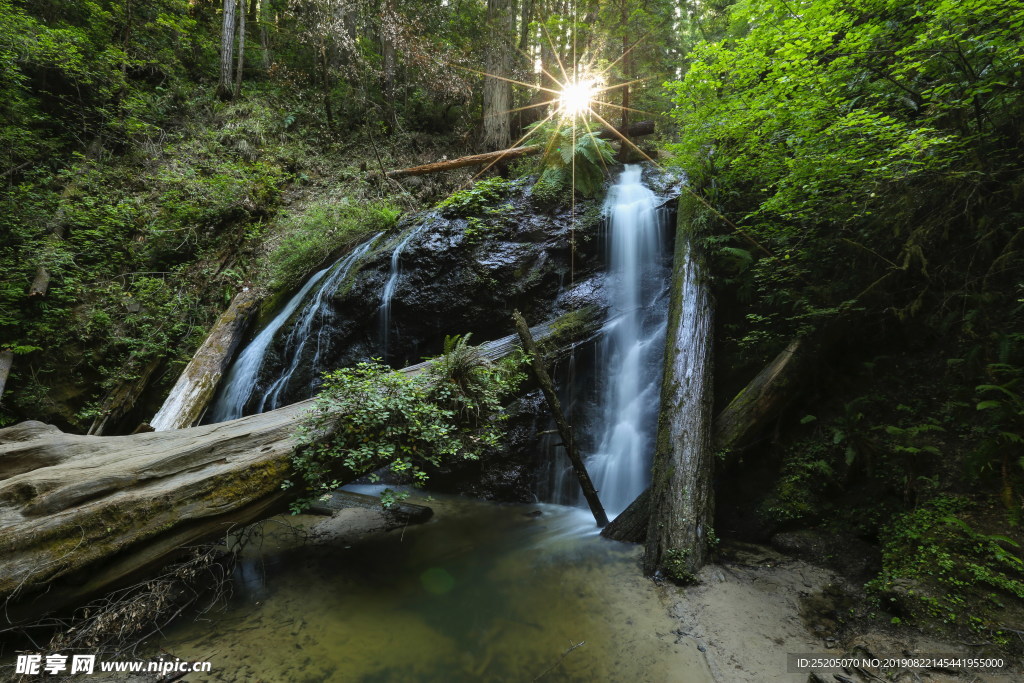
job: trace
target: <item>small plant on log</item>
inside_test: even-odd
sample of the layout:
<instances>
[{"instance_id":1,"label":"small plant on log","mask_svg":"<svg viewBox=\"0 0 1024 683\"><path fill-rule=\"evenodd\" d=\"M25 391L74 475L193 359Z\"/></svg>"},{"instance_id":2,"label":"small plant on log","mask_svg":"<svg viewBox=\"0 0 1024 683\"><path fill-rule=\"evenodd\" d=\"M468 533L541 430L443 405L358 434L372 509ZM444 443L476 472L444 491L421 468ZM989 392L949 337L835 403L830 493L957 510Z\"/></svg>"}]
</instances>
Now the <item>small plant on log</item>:
<instances>
[{"instance_id":1,"label":"small plant on log","mask_svg":"<svg viewBox=\"0 0 1024 683\"><path fill-rule=\"evenodd\" d=\"M447 459L477 459L482 453L496 446L500 437L500 421L506 417L501 400L514 391L524 376L519 370L522 355L495 364L487 360L473 347L467 346L467 338L448 337L443 354L421 374L411 375L393 370L378 362L367 362L326 374L325 382L311 410L300 425L297 435L300 445L292 459L293 467L305 486L306 494L292 505L293 512L304 510L313 499L341 486L337 472L342 469L358 475L371 474L386 467L420 487L429 478L425 466L439 466ZM386 499L395 502L403 497L388 490ZM294 483L286 481L285 489Z\"/></svg>"},{"instance_id":2,"label":"small plant on log","mask_svg":"<svg viewBox=\"0 0 1024 683\"><path fill-rule=\"evenodd\" d=\"M603 187L608 165L615 163L614 150L609 142L598 136L597 132L581 126L554 126L549 123L542 123L535 126L531 132L531 139L547 146L547 150L540 162L541 168L540 176L534 187L534 195L543 201L557 197L566 191L577 190L586 197L592 197L598 194Z\"/></svg>"}]
</instances>

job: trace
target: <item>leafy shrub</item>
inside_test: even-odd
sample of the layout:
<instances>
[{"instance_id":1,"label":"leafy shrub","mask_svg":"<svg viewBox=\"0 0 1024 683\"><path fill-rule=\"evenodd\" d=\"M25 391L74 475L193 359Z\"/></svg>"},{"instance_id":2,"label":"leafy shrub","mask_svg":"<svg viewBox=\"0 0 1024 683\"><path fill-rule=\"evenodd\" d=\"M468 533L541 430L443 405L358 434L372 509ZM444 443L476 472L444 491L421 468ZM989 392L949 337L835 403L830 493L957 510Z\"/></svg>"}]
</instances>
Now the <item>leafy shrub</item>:
<instances>
[{"instance_id":1,"label":"leafy shrub","mask_svg":"<svg viewBox=\"0 0 1024 683\"><path fill-rule=\"evenodd\" d=\"M517 355L495 365L483 357L476 348L467 346L467 338L448 337L444 353L422 373L414 375L392 370L379 362L366 362L326 374L324 385L298 431L299 446L292 460L295 472L301 477L308 495L293 505L293 511L300 511L315 497L339 487L338 473L341 469L360 476L387 467L420 486L429 478L424 466L438 466L446 459L476 459L488 449L496 446L500 435L499 423L505 416L500 401L514 391L524 376L517 370L523 359Z\"/></svg>"},{"instance_id":2,"label":"leafy shrub","mask_svg":"<svg viewBox=\"0 0 1024 683\"><path fill-rule=\"evenodd\" d=\"M1006 603L1024 600L1024 560L1020 559L1020 544L1005 536L984 534L973 529L964 519L973 510L970 502L962 498L944 495L898 517L883 532L883 571L868 587L883 594L890 591L901 582L909 581L913 588L907 592L913 616L922 619L936 619L948 625L966 626L975 630L994 627L999 623L997 613Z\"/></svg>"},{"instance_id":3,"label":"leafy shrub","mask_svg":"<svg viewBox=\"0 0 1024 683\"><path fill-rule=\"evenodd\" d=\"M489 208L493 209L497 203L508 196L513 187L514 183L501 177L496 176L477 182L469 188L456 192L438 204L436 208L445 216L452 217L478 216Z\"/></svg>"}]
</instances>

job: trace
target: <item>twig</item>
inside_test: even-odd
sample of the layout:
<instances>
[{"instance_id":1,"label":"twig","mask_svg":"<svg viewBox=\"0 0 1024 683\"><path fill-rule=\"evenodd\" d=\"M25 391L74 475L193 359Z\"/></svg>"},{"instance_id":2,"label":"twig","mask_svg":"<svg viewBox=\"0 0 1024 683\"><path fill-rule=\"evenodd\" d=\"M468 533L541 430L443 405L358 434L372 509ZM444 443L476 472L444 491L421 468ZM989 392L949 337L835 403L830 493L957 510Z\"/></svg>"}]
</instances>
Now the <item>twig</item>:
<instances>
[{"instance_id":1,"label":"twig","mask_svg":"<svg viewBox=\"0 0 1024 683\"><path fill-rule=\"evenodd\" d=\"M570 653L586 644L585 641L580 641L579 643L571 644L569 648L563 652L557 661L550 667L535 678L534 682L538 681L545 676L555 670ZM569 643L572 643L571 639Z\"/></svg>"}]
</instances>

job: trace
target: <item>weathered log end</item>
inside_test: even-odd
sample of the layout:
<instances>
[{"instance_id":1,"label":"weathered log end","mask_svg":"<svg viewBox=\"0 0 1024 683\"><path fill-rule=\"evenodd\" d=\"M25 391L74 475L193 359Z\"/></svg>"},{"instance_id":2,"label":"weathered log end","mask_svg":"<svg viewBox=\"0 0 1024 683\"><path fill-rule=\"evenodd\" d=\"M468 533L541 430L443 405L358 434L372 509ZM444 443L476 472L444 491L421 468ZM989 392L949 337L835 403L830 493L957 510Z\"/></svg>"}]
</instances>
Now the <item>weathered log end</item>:
<instances>
[{"instance_id":1,"label":"weathered log end","mask_svg":"<svg viewBox=\"0 0 1024 683\"><path fill-rule=\"evenodd\" d=\"M650 489L648 488L639 496L621 513L600 532L602 536L611 540L632 543L643 543L646 539L650 514Z\"/></svg>"}]
</instances>

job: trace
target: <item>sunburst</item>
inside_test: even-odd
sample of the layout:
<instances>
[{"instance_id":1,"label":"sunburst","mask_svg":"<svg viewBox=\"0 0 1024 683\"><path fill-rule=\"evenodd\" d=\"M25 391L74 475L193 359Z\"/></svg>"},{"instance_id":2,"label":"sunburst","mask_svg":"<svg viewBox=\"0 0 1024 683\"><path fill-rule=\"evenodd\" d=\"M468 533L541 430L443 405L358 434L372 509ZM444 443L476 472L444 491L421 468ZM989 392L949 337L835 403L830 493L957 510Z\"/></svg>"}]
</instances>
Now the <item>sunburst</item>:
<instances>
[{"instance_id":1,"label":"sunburst","mask_svg":"<svg viewBox=\"0 0 1024 683\"><path fill-rule=\"evenodd\" d=\"M594 63L582 64L573 64L567 69L547 31L542 25L543 33L555 57L560 77L540 66L540 73L548 79L552 87L527 82L466 67L459 67L466 71L488 78L492 78L527 88L537 93L544 93L549 96L542 101L510 109L500 113L511 113L533 109L549 108L547 114L537 124L555 121L556 128L545 144L546 152L550 151L563 127L572 126L574 138L578 126L589 134L597 132L591 126L591 121L597 121L606 133L613 135L647 161L657 164L653 159L637 146L621 131L600 115L599 110L605 108L651 115L650 112L623 106L607 99L606 94L622 88L645 82L650 79L640 78L618 83L607 84L608 74L614 66L636 48L647 36L637 40L614 61L599 71L594 68ZM472 183L505 158L503 154L488 164L467 182ZM509 146L509 150L515 149L524 143L535 132L531 129ZM524 53L524 58L533 59L530 55Z\"/></svg>"}]
</instances>

